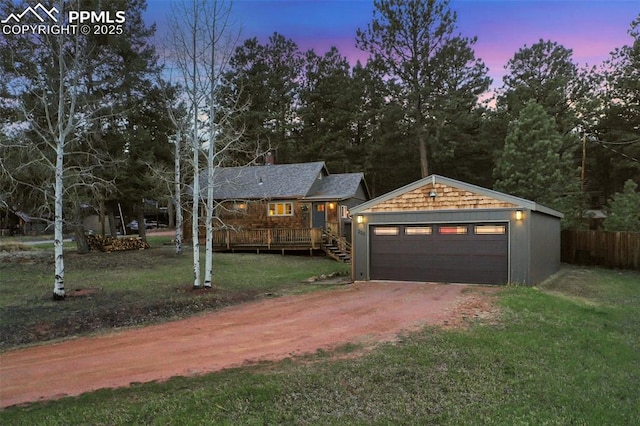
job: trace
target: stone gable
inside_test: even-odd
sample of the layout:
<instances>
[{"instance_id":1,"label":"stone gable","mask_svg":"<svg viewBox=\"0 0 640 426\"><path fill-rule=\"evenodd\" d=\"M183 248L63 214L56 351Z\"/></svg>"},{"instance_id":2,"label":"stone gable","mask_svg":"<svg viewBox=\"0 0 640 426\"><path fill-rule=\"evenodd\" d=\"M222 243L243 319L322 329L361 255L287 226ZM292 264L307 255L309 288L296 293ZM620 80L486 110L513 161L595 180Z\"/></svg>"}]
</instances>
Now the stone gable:
<instances>
[{"instance_id":1,"label":"stone gable","mask_svg":"<svg viewBox=\"0 0 640 426\"><path fill-rule=\"evenodd\" d=\"M430 183L421 187L380 203L364 211L365 212L415 211L436 210L475 209L502 208L512 208L517 207L516 205L468 191L451 186L444 185L439 183ZM435 189L438 197L432 198L429 195L432 189Z\"/></svg>"}]
</instances>

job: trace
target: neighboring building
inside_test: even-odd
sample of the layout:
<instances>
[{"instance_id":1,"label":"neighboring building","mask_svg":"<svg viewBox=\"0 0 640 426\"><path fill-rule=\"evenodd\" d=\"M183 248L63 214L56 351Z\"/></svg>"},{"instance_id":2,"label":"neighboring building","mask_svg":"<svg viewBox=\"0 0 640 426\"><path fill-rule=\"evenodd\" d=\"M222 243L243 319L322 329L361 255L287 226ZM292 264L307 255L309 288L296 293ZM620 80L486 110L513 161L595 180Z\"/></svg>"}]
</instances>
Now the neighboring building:
<instances>
[{"instance_id":1,"label":"neighboring building","mask_svg":"<svg viewBox=\"0 0 640 426\"><path fill-rule=\"evenodd\" d=\"M436 175L432 175L369 201L352 209L354 220L352 266L353 280L389 280L489 284L520 283L532 285L540 282L560 269L560 225L561 213L528 200Z\"/></svg>"},{"instance_id":2,"label":"neighboring building","mask_svg":"<svg viewBox=\"0 0 640 426\"><path fill-rule=\"evenodd\" d=\"M51 222L44 218L33 216L23 211L14 211L7 207L2 207L0 204L0 236L21 235L29 235L34 236L52 232Z\"/></svg>"},{"instance_id":3,"label":"neighboring building","mask_svg":"<svg viewBox=\"0 0 640 426\"><path fill-rule=\"evenodd\" d=\"M587 225L588 229L593 230L602 230L604 227L604 222L607 217L607 212L603 209L588 209L583 212L582 219L582 223Z\"/></svg>"}]
</instances>

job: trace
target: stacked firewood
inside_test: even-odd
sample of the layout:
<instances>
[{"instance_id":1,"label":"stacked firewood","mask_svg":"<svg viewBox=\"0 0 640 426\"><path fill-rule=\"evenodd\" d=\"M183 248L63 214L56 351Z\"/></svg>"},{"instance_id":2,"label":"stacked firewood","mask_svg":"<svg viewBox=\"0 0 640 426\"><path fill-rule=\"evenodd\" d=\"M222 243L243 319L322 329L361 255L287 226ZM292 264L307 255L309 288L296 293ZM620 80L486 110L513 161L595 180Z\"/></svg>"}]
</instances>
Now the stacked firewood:
<instances>
[{"instance_id":1,"label":"stacked firewood","mask_svg":"<svg viewBox=\"0 0 640 426\"><path fill-rule=\"evenodd\" d=\"M149 244L144 241L139 237L121 237L123 238L103 235L88 235L87 239L90 250L107 252L116 251L137 250L141 250L149 248Z\"/></svg>"}]
</instances>

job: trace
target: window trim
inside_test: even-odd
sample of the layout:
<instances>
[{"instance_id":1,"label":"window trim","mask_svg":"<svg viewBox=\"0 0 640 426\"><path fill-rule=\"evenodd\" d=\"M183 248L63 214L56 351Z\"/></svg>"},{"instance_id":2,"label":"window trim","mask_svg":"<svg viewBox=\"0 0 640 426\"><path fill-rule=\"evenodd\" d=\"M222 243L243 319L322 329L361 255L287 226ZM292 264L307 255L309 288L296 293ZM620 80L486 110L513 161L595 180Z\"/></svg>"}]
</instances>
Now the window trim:
<instances>
[{"instance_id":1,"label":"window trim","mask_svg":"<svg viewBox=\"0 0 640 426\"><path fill-rule=\"evenodd\" d=\"M267 205L267 217L280 217L293 216L294 214L293 202L269 202ZM279 211L278 206L282 206L282 213L279 214L278 211Z\"/></svg>"}]
</instances>

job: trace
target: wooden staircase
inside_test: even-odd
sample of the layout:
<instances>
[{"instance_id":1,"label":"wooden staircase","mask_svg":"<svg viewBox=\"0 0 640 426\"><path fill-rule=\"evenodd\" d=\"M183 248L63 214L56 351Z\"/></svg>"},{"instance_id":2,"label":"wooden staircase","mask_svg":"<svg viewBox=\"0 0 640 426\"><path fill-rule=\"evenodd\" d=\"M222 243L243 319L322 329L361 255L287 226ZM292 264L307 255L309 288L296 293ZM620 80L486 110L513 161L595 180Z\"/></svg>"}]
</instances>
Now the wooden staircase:
<instances>
[{"instance_id":1,"label":"wooden staircase","mask_svg":"<svg viewBox=\"0 0 640 426\"><path fill-rule=\"evenodd\" d=\"M346 263L351 263L351 245L345 238L325 230L322 234L322 248L328 256L339 262Z\"/></svg>"}]
</instances>

